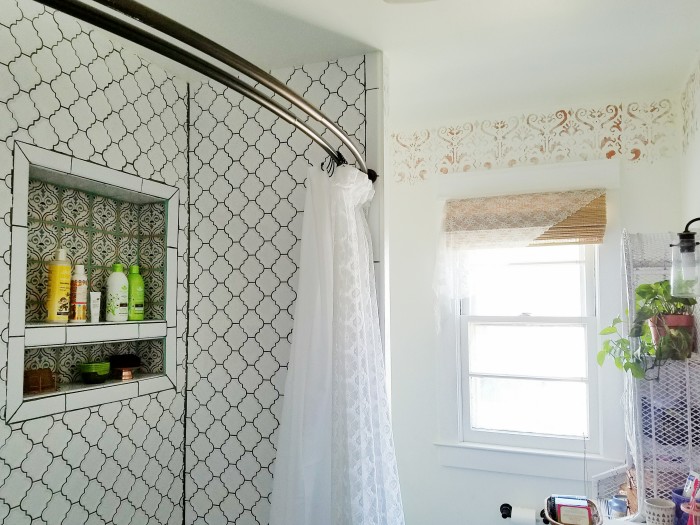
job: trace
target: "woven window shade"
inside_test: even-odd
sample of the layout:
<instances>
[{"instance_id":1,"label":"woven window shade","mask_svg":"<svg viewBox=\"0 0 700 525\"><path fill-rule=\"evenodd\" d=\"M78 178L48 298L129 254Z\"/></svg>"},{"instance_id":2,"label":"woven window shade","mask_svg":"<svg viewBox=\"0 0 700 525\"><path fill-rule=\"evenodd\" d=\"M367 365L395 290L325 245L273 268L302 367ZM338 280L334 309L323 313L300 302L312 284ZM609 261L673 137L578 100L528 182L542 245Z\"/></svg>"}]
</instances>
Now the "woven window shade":
<instances>
[{"instance_id":1,"label":"woven window shade","mask_svg":"<svg viewBox=\"0 0 700 525\"><path fill-rule=\"evenodd\" d=\"M597 244L602 242L606 225L606 204L605 191L601 189L503 196L471 199L450 200L445 203L443 228L448 240L448 246L463 248L510 246L526 246L568 244Z\"/></svg>"},{"instance_id":2,"label":"woven window shade","mask_svg":"<svg viewBox=\"0 0 700 525\"><path fill-rule=\"evenodd\" d=\"M550 227L532 243L533 245L546 244L602 244L606 226L606 195L602 194L589 203L558 223Z\"/></svg>"}]
</instances>

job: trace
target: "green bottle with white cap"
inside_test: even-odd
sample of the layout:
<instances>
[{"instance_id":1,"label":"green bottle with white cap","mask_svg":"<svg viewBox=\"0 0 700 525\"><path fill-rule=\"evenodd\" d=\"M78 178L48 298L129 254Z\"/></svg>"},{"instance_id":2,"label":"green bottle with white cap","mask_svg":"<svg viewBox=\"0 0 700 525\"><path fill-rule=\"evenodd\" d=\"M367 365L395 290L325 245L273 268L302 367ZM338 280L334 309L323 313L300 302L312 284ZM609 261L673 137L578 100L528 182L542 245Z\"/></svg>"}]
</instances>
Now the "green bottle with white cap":
<instances>
[{"instance_id":1,"label":"green bottle with white cap","mask_svg":"<svg viewBox=\"0 0 700 525\"><path fill-rule=\"evenodd\" d=\"M140 321L144 320L144 282L142 277L139 272L139 265L132 265L129 267L128 282L128 321Z\"/></svg>"}]
</instances>

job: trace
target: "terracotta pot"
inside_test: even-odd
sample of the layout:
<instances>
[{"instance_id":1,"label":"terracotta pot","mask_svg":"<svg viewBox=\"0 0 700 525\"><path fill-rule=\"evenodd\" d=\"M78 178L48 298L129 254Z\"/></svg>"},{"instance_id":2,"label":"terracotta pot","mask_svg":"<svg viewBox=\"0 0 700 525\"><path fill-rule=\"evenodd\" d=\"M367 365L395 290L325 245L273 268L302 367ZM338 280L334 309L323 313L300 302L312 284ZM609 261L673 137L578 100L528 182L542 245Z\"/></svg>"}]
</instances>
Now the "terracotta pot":
<instances>
[{"instance_id":1,"label":"terracotta pot","mask_svg":"<svg viewBox=\"0 0 700 525\"><path fill-rule=\"evenodd\" d=\"M692 333L692 351L695 351L696 336L695 331L695 323L693 315L672 314L668 314L661 316L656 316L648 320L651 331L652 338L654 345L658 344L660 338L666 335L666 328L674 328L685 329Z\"/></svg>"}]
</instances>

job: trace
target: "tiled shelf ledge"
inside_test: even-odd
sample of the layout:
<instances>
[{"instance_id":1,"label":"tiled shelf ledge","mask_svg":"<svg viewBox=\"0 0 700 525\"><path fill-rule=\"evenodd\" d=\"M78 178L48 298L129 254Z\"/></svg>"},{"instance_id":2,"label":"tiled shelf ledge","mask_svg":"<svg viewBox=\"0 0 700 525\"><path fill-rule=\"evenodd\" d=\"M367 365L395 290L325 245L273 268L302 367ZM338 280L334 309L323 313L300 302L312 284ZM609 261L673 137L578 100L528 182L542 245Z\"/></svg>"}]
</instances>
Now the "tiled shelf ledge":
<instances>
[{"instance_id":1,"label":"tiled shelf ledge","mask_svg":"<svg viewBox=\"0 0 700 525\"><path fill-rule=\"evenodd\" d=\"M166 374L136 374L133 380L109 380L105 383L92 385L79 383L60 384L58 391L45 392L34 394L25 394L23 402L17 411L11 417L11 421L23 421L54 414L103 404L149 394L174 388L173 384Z\"/></svg>"},{"instance_id":2,"label":"tiled shelf ledge","mask_svg":"<svg viewBox=\"0 0 700 525\"><path fill-rule=\"evenodd\" d=\"M10 284L10 305L6 375L7 391L4 417L8 423L16 423L30 419L176 388L177 313L178 239L179 227L178 222L179 190L175 187L73 158L63 154L15 141L13 155L11 225ZM164 320L151 322L107 323L57 326L44 323L26 324L26 308L28 253L29 178L130 203L161 203L165 211L164 225L165 241L165 275ZM130 382L82 387L76 390L62 390L49 395L25 397L23 393L23 378L25 349L46 346L76 345L158 338L164 338L163 356L164 374L156 377L138 378Z\"/></svg>"},{"instance_id":3,"label":"tiled shelf ledge","mask_svg":"<svg viewBox=\"0 0 700 525\"><path fill-rule=\"evenodd\" d=\"M25 322L28 243L28 218L29 178L104 196L112 199L135 203L163 203L166 215L164 228L166 249L165 258L165 319L170 327L176 326L177 256L179 190L174 187L77 159L55 152L22 143L16 141L14 151L12 223L11 243L12 247L11 258L10 315L9 336L24 336Z\"/></svg>"},{"instance_id":4,"label":"tiled shelf ledge","mask_svg":"<svg viewBox=\"0 0 700 525\"><path fill-rule=\"evenodd\" d=\"M156 320L152 321L110 322L74 324L29 323L25 327L25 348L82 344L96 344L100 343L161 338L165 337L167 333L167 323L163 320Z\"/></svg>"},{"instance_id":5,"label":"tiled shelf ledge","mask_svg":"<svg viewBox=\"0 0 700 525\"><path fill-rule=\"evenodd\" d=\"M61 384L58 391L24 395L23 390L24 337L11 337L8 346L8 395L6 409L6 419L8 423L14 423L67 411L116 401L176 388L175 381L176 373L175 348L177 339L176 328L168 328L164 341L164 374L141 374L129 381L115 381L97 385L77 384ZM102 328L106 323L91 326ZM141 324L158 324L156 323L137 323Z\"/></svg>"}]
</instances>

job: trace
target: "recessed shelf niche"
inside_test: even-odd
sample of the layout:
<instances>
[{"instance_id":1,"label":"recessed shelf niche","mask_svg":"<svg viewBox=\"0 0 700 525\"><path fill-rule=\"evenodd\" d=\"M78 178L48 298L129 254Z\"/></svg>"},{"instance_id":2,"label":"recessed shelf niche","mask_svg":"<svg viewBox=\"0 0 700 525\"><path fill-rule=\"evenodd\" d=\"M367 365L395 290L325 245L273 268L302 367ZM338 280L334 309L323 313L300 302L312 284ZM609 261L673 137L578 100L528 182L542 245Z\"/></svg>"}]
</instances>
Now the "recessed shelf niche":
<instances>
[{"instance_id":1,"label":"recessed shelf niche","mask_svg":"<svg viewBox=\"0 0 700 525\"><path fill-rule=\"evenodd\" d=\"M177 216L179 194L177 188L26 144L17 142L14 149L10 313L6 420L15 422L85 406L91 406L175 387L177 252L178 229ZM71 265L84 264L88 275L88 286L91 291L102 291L112 263L139 264L146 288L146 319L140 322L51 324L44 322L47 274L47 265L58 247L66 248ZM132 353L147 356L140 374L131 381L89 385L80 383L75 368L79 362L107 357L115 353ZM23 394L23 370L50 367L58 381L58 390L32 394Z\"/></svg>"},{"instance_id":2,"label":"recessed shelf niche","mask_svg":"<svg viewBox=\"0 0 700 525\"><path fill-rule=\"evenodd\" d=\"M52 178L50 172L30 168L28 191L28 247L26 323L41 323L46 317L46 298L48 273L47 262L53 259L57 248L64 247L72 265L84 264L91 291L103 291L113 263L120 262L127 268L132 264L138 264L145 283L145 320L164 320L165 262L165 208L164 201L142 203L120 200L46 182Z\"/></svg>"}]
</instances>

